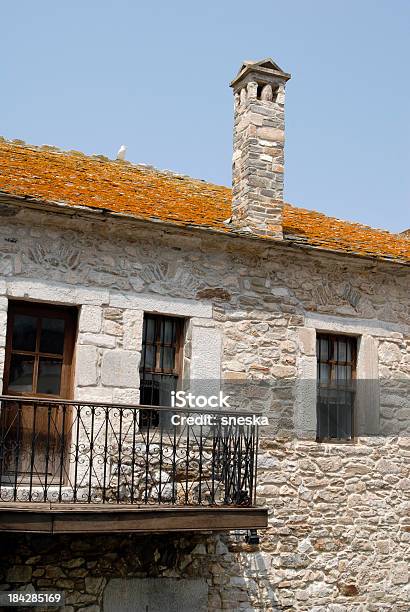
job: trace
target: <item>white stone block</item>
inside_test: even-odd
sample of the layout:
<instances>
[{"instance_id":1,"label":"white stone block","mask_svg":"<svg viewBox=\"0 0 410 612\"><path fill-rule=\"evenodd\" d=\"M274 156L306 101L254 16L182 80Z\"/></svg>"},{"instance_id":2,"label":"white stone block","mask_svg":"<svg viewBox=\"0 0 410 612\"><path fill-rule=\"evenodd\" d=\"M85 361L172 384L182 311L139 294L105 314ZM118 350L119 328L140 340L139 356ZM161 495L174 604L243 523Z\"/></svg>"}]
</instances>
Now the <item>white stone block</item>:
<instances>
[{"instance_id":1,"label":"white stone block","mask_svg":"<svg viewBox=\"0 0 410 612\"><path fill-rule=\"evenodd\" d=\"M372 336L364 335L360 338L357 365L357 379L377 380L379 375L378 350L378 342Z\"/></svg>"},{"instance_id":2,"label":"white stone block","mask_svg":"<svg viewBox=\"0 0 410 612\"><path fill-rule=\"evenodd\" d=\"M195 395L218 395L221 385L221 365L222 343L221 332L219 328L207 327L193 325L190 327L191 337L190 345L189 384L189 388Z\"/></svg>"},{"instance_id":3,"label":"white stone block","mask_svg":"<svg viewBox=\"0 0 410 612\"><path fill-rule=\"evenodd\" d=\"M7 297L0 297L0 311L7 311L8 307L8 301Z\"/></svg>"},{"instance_id":4,"label":"white stone block","mask_svg":"<svg viewBox=\"0 0 410 612\"><path fill-rule=\"evenodd\" d=\"M4 347L0 347L0 389L2 389L3 380L3 376L5 361L5 349Z\"/></svg>"},{"instance_id":5,"label":"white stone block","mask_svg":"<svg viewBox=\"0 0 410 612\"><path fill-rule=\"evenodd\" d=\"M139 404L140 396L139 388L134 388L130 389L126 388L122 389L118 389L114 388L112 391L113 403L123 405L134 405Z\"/></svg>"},{"instance_id":6,"label":"white stone block","mask_svg":"<svg viewBox=\"0 0 410 612\"><path fill-rule=\"evenodd\" d=\"M84 287L82 288L77 288L76 293L76 299L78 304L81 305L85 304L101 306L109 304L109 291L105 289L100 289Z\"/></svg>"},{"instance_id":7,"label":"white stone block","mask_svg":"<svg viewBox=\"0 0 410 612\"><path fill-rule=\"evenodd\" d=\"M368 334L366 335L385 337L393 337L395 332L408 333L408 329L401 325L375 319L365 319L361 318L355 319L346 317L309 312L305 316L305 326L312 327L322 332L339 333L346 334L361 335Z\"/></svg>"},{"instance_id":8,"label":"white stone block","mask_svg":"<svg viewBox=\"0 0 410 612\"><path fill-rule=\"evenodd\" d=\"M314 438L316 434L317 417L316 412L317 390L316 386L317 366L316 357L303 355L300 359L297 379L295 389L294 418L294 423L297 435L302 438Z\"/></svg>"},{"instance_id":9,"label":"white stone block","mask_svg":"<svg viewBox=\"0 0 410 612\"><path fill-rule=\"evenodd\" d=\"M142 342L143 320L144 314L142 310L125 310L123 314L123 348L127 350L141 350Z\"/></svg>"},{"instance_id":10,"label":"white stone block","mask_svg":"<svg viewBox=\"0 0 410 612\"><path fill-rule=\"evenodd\" d=\"M122 323L116 321L110 320L104 320L103 329L104 333L110 335L118 337L122 337L123 328Z\"/></svg>"},{"instance_id":11,"label":"white stone block","mask_svg":"<svg viewBox=\"0 0 410 612\"><path fill-rule=\"evenodd\" d=\"M90 402L113 403L113 389L106 387L82 387L76 389L75 394L75 399L82 402Z\"/></svg>"},{"instance_id":12,"label":"white stone block","mask_svg":"<svg viewBox=\"0 0 410 612\"><path fill-rule=\"evenodd\" d=\"M358 380L356 398L356 427L359 433L371 435L379 431L380 423L380 390L378 382L379 378L378 341L371 336L364 334L359 340L358 347L357 370L357 378Z\"/></svg>"},{"instance_id":13,"label":"white stone block","mask_svg":"<svg viewBox=\"0 0 410 612\"><path fill-rule=\"evenodd\" d=\"M82 345L77 346L76 363L76 382L77 386L91 386L97 384L97 374L98 352L96 346Z\"/></svg>"},{"instance_id":14,"label":"white stone block","mask_svg":"<svg viewBox=\"0 0 410 612\"><path fill-rule=\"evenodd\" d=\"M298 330L298 334L299 342L302 352L306 355L311 356L316 356L316 329L312 328L305 327Z\"/></svg>"},{"instance_id":15,"label":"white stone block","mask_svg":"<svg viewBox=\"0 0 410 612\"><path fill-rule=\"evenodd\" d=\"M7 311L0 311L0 347L4 347L6 343L7 327Z\"/></svg>"},{"instance_id":16,"label":"white stone block","mask_svg":"<svg viewBox=\"0 0 410 612\"><path fill-rule=\"evenodd\" d=\"M119 349L104 352L101 367L101 380L103 385L111 387L128 388L139 388L139 369L140 355L136 352Z\"/></svg>"},{"instance_id":17,"label":"white stone block","mask_svg":"<svg viewBox=\"0 0 410 612\"><path fill-rule=\"evenodd\" d=\"M184 317L197 317L212 318L212 304L191 299L174 298L166 297L154 294L148 294L116 293L112 292L110 298L110 306L155 313L172 315Z\"/></svg>"},{"instance_id":18,"label":"white stone block","mask_svg":"<svg viewBox=\"0 0 410 612\"><path fill-rule=\"evenodd\" d=\"M91 345L102 348L115 348L116 344L116 338L113 336L105 334L81 333L78 338L78 344L84 344Z\"/></svg>"},{"instance_id":19,"label":"white stone block","mask_svg":"<svg viewBox=\"0 0 410 612\"><path fill-rule=\"evenodd\" d=\"M191 349L192 353L191 364L191 378L196 379L220 381L221 376L221 360L222 342L221 331L217 328L215 328L192 325L191 332Z\"/></svg>"},{"instance_id":20,"label":"white stone block","mask_svg":"<svg viewBox=\"0 0 410 612\"><path fill-rule=\"evenodd\" d=\"M73 287L61 285L51 282L47 282L35 280L16 280L8 283L7 290L7 295L12 297L30 299L55 304L77 304L76 293Z\"/></svg>"},{"instance_id":21,"label":"white stone block","mask_svg":"<svg viewBox=\"0 0 410 612\"><path fill-rule=\"evenodd\" d=\"M101 331L102 319L102 308L98 306L87 305L83 305L80 310L79 323L79 332L99 333Z\"/></svg>"},{"instance_id":22,"label":"white stone block","mask_svg":"<svg viewBox=\"0 0 410 612\"><path fill-rule=\"evenodd\" d=\"M192 326L201 327L210 327L214 328L216 325L215 321L213 319L197 317L193 317L190 322Z\"/></svg>"}]
</instances>

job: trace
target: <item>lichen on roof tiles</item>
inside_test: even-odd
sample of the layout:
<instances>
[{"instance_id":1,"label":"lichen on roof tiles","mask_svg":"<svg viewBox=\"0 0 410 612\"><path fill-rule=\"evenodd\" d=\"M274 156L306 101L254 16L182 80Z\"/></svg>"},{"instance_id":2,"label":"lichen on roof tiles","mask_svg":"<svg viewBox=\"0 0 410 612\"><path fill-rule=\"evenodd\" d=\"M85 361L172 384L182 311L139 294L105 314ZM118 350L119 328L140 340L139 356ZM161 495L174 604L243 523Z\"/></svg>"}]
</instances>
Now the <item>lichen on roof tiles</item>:
<instances>
[{"instance_id":1,"label":"lichen on roof tiles","mask_svg":"<svg viewBox=\"0 0 410 612\"><path fill-rule=\"evenodd\" d=\"M226 232L232 231L225 222L231 215L231 189L166 171L158 171L149 166L107 160L104 156L87 156L76 151L64 152L49 146L36 147L16 142L0 140L0 191L8 194L41 200L104 209L145 219L171 222L179 225L204 227ZM303 243L310 246L364 256L378 257L410 263L410 241L404 237L358 224L329 217L321 213L285 204L283 212L283 231L285 240Z\"/></svg>"},{"instance_id":2,"label":"lichen on roof tiles","mask_svg":"<svg viewBox=\"0 0 410 612\"><path fill-rule=\"evenodd\" d=\"M356 223L349 222L330 217L315 211L285 205L284 218L285 232L302 240L305 239L308 245L360 255L383 257L406 261L410 261L410 244L404 237L382 230L376 229Z\"/></svg>"}]
</instances>

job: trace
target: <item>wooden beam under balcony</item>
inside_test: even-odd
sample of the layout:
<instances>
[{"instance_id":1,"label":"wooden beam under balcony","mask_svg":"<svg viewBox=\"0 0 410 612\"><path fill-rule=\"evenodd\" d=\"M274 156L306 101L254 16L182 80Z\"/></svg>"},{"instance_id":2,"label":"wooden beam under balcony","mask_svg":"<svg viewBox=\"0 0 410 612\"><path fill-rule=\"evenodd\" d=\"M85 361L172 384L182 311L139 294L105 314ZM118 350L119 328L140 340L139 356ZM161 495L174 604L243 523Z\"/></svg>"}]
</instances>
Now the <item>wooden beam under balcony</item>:
<instances>
[{"instance_id":1,"label":"wooden beam under balcony","mask_svg":"<svg viewBox=\"0 0 410 612\"><path fill-rule=\"evenodd\" d=\"M140 507L127 505L83 504L32 503L12 502L8 503L0 503L0 531L59 534L101 532L124 533L138 532L143 533L153 532L210 531L226 531L240 529L263 529L267 527L267 509L255 507L230 507L226 506L216 507L164 507Z\"/></svg>"}]
</instances>

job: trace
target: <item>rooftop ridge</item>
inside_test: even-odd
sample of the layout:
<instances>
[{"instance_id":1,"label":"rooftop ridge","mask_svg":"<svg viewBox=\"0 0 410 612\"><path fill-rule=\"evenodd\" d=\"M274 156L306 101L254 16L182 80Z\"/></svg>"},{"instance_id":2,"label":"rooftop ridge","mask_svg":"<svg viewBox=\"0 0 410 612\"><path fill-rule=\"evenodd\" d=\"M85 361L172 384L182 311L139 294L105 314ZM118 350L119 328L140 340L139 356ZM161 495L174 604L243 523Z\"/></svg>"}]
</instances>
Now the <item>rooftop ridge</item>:
<instances>
[{"instance_id":1,"label":"rooftop ridge","mask_svg":"<svg viewBox=\"0 0 410 612\"><path fill-rule=\"evenodd\" d=\"M38 152L44 152L54 154L83 158L101 163L107 163L123 169L130 168L137 169L146 172L152 172L158 174L195 181L211 185L214 187L231 188L224 185L219 185L200 178L195 177L168 169L157 168L156 166L142 162L133 162L129 160L112 159L105 155L101 154L88 154L82 151L71 149L64 149L55 145L46 144L40 145L29 143L21 139L8 139L0 134L0 143L2 143Z\"/></svg>"}]
</instances>

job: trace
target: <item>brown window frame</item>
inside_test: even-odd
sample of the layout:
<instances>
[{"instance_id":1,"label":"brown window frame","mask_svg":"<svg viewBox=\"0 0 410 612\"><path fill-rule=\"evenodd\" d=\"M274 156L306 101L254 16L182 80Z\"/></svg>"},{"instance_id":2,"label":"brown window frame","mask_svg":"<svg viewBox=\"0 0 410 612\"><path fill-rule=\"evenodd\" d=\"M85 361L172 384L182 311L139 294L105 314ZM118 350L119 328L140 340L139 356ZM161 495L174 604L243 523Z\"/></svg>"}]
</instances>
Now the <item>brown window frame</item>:
<instances>
[{"instance_id":1,"label":"brown window frame","mask_svg":"<svg viewBox=\"0 0 410 612\"><path fill-rule=\"evenodd\" d=\"M142 387L145 381L150 380L150 378L145 378L145 374L153 376L167 376L175 378L175 386L177 390L182 377L184 333L186 319L182 317L156 313L144 312L141 363L139 371L140 381L140 396L143 394ZM155 427L159 427L161 423L161 414L165 411L141 410L140 415L139 424L140 428ZM162 349L171 348L175 350L174 364L172 368L163 368L163 356ZM173 340L167 342L161 337L164 329L163 324L167 321L171 321L173 326ZM146 367L146 354L147 346L155 346L155 367ZM147 341L148 327L147 320L154 320L154 340ZM140 401L140 404L154 406L159 404L153 402L151 393L151 403Z\"/></svg>"},{"instance_id":2,"label":"brown window frame","mask_svg":"<svg viewBox=\"0 0 410 612\"><path fill-rule=\"evenodd\" d=\"M316 441L321 442L354 442L355 430L355 381L357 377L357 359L358 337L347 335L316 331L317 390L317 430ZM341 379L337 378L337 367L351 367L351 378ZM335 436L330 433L330 411L336 407ZM323 405L327 399L327 435L323 435L324 426L322 420L324 416ZM329 375L326 381L321 380L320 369L323 364L329 366ZM342 360L339 358L340 350L340 344L343 340L346 345L346 359ZM327 358L322 358L321 345L323 340L328 341ZM344 416L339 414L339 405L345 410ZM347 346L350 346L350 359L347 359ZM341 424L344 420L344 430L341 432Z\"/></svg>"},{"instance_id":3,"label":"brown window frame","mask_svg":"<svg viewBox=\"0 0 410 612\"><path fill-rule=\"evenodd\" d=\"M10 301L8 311L6 350L3 386L3 393L7 395L56 399L73 399L74 366L74 350L76 337L78 310L74 307L50 305L46 303ZM60 389L60 394L39 393L34 391L27 392L17 391L12 388L9 381L12 354L26 355L34 357L32 389L37 389L38 375L40 358L50 358L62 361ZM64 319L65 323L64 340L63 354L48 353L40 351L40 325L42 317ZM21 314L37 318L36 346L34 351L16 350L12 348L13 323L16 314Z\"/></svg>"}]
</instances>

